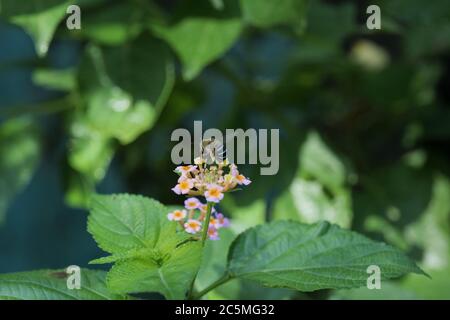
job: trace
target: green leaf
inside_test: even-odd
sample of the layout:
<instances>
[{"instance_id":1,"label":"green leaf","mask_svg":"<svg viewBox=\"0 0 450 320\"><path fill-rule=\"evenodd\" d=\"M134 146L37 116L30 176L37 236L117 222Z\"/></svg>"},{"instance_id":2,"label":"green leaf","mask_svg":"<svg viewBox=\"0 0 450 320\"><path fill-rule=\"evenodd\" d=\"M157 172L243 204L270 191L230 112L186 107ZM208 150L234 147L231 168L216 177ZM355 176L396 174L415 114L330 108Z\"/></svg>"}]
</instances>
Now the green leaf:
<instances>
[{"instance_id":1,"label":"green leaf","mask_svg":"<svg viewBox=\"0 0 450 320\"><path fill-rule=\"evenodd\" d=\"M308 223L314 223L321 220L326 220L330 222L335 223L342 227L350 227L352 218L351 200L349 191L343 189L335 193L331 196L327 194L322 185L314 181L309 181L296 177L286 193L282 195L280 199L276 202L275 209L275 218L288 218L297 219L301 222Z\"/></svg>"},{"instance_id":2,"label":"green leaf","mask_svg":"<svg viewBox=\"0 0 450 320\"><path fill-rule=\"evenodd\" d=\"M81 36L102 44L111 45L119 45L129 40L134 38L141 32L143 27L142 20L145 12L133 2L128 2L124 1L119 3L111 3L101 8L101 10L89 11L84 14L82 20L82 28L79 30L75 30L76 33L81 35Z\"/></svg>"},{"instance_id":3,"label":"green leaf","mask_svg":"<svg viewBox=\"0 0 450 320\"><path fill-rule=\"evenodd\" d=\"M108 274L108 286L112 291L121 293L158 292L162 294L168 299L183 299L200 265L202 251L201 244L196 241L187 241L187 234L183 232L177 233L177 223L169 221L167 217L168 210L157 201L143 197L123 194L119 195L105 196L95 195L91 201L91 214L88 220L88 229L100 247L113 255L93 262L98 263L105 263L116 262Z\"/></svg>"},{"instance_id":4,"label":"green leaf","mask_svg":"<svg viewBox=\"0 0 450 320\"><path fill-rule=\"evenodd\" d=\"M430 272L431 279L421 277L412 274L405 278L402 282L402 287L406 289L410 290L416 294L420 299L435 300L450 300L450 280L449 276L450 272L450 265L445 268L440 270L434 270Z\"/></svg>"},{"instance_id":5,"label":"green leaf","mask_svg":"<svg viewBox=\"0 0 450 320\"><path fill-rule=\"evenodd\" d=\"M72 91L76 86L76 79L74 70L72 69L55 70L51 69L37 69L33 71L32 79L34 83L40 86L50 89L68 91Z\"/></svg>"},{"instance_id":6,"label":"green leaf","mask_svg":"<svg viewBox=\"0 0 450 320\"><path fill-rule=\"evenodd\" d=\"M274 217L277 219L295 219L307 223L312 223L324 220L340 225L342 227L350 227L352 220L351 193L348 187L346 187L346 171L345 167L341 161L323 141L319 135L314 132L310 132L307 137L301 149L299 158L300 162L300 166L298 171L287 191L282 194L275 204L274 211Z\"/></svg>"},{"instance_id":7,"label":"green leaf","mask_svg":"<svg viewBox=\"0 0 450 320\"><path fill-rule=\"evenodd\" d=\"M0 275L0 299L15 300L114 300L120 300L128 298L122 295L112 294L107 290L105 283L106 272L85 269L81 269L81 274L80 289L68 289L67 284L67 279L68 275L65 270L44 270Z\"/></svg>"},{"instance_id":8,"label":"green leaf","mask_svg":"<svg viewBox=\"0 0 450 320\"><path fill-rule=\"evenodd\" d=\"M169 43L181 60L183 64L183 75L186 80L190 80L196 77L202 70L206 66L221 56L233 45L240 35L242 28L242 22L238 19L222 19L195 17L188 17L172 26L166 26L156 25L152 26L153 31L160 37Z\"/></svg>"},{"instance_id":9,"label":"green leaf","mask_svg":"<svg viewBox=\"0 0 450 320\"><path fill-rule=\"evenodd\" d=\"M310 132L301 150L300 157L300 176L311 179L311 178L315 179L323 185L333 191L340 189L345 184L346 176L345 167L338 157L333 152L323 141L321 137L315 132Z\"/></svg>"},{"instance_id":10,"label":"green leaf","mask_svg":"<svg viewBox=\"0 0 450 320\"><path fill-rule=\"evenodd\" d=\"M375 242L354 232L342 229L337 226L324 222L310 225L287 221L277 221L250 229L240 235L232 245L229 255L229 271L232 276L255 281L270 287L282 287L296 289L302 291L311 291L329 288L349 288L366 286L368 275L366 271L368 266L375 265L380 266L382 279L396 278L410 272L424 274L420 268L399 250L385 244Z\"/></svg>"},{"instance_id":11,"label":"green leaf","mask_svg":"<svg viewBox=\"0 0 450 320\"><path fill-rule=\"evenodd\" d=\"M425 267L435 269L445 268L450 266L450 181L448 177L440 174L435 177L433 182L431 198L426 209L421 214L418 220L407 226L405 233L406 239L416 246L423 249L422 263Z\"/></svg>"},{"instance_id":12,"label":"green leaf","mask_svg":"<svg viewBox=\"0 0 450 320\"><path fill-rule=\"evenodd\" d=\"M150 37L143 35L132 42L119 47L102 48L92 45L87 51L87 55L81 68L79 80L82 92L85 96L85 102L87 110L86 117L91 126L103 136L117 138L122 144L127 144L133 141L142 133L151 128L165 103L172 89L174 81L174 67L168 51L162 43Z\"/></svg>"},{"instance_id":13,"label":"green leaf","mask_svg":"<svg viewBox=\"0 0 450 320\"><path fill-rule=\"evenodd\" d=\"M102 179L106 173L107 168L113 156L114 151L113 147L113 143L110 138L106 137L89 123L82 117L79 117L72 122L70 129L71 134L69 160L71 167L81 173L83 173L87 180L98 181Z\"/></svg>"},{"instance_id":14,"label":"green leaf","mask_svg":"<svg viewBox=\"0 0 450 320\"><path fill-rule=\"evenodd\" d=\"M253 25L261 27L268 27L283 24L293 24L299 26L299 27L305 24L305 17L307 4L307 0L263 0L265 1L257 0L240 0L243 16L246 21Z\"/></svg>"},{"instance_id":15,"label":"green leaf","mask_svg":"<svg viewBox=\"0 0 450 320\"><path fill-rule=\"evenodd\" d=\"M29 0L25 1L7 0L0 0L0 5L2 16L6 17L11 22L21 26L34 40L36 51L39 56L45 56L48 50L51 41L58 25L65 15L67 8L71 3L70 1L50 0Z\"/></svg>"},{"instance_id":16,"label":"green leaf","mask_svg":"<svg viewBox=\"0 0 450 320\"><path fill-rule=\"evenodd\" d=\"M38 164L41 150L37 129L33 123L28 118L19 118L3 123L0 127L0 214L0 221L2 220L10 202L18 192L19 192L29 183Z\"/></svg>"}]
</instances>

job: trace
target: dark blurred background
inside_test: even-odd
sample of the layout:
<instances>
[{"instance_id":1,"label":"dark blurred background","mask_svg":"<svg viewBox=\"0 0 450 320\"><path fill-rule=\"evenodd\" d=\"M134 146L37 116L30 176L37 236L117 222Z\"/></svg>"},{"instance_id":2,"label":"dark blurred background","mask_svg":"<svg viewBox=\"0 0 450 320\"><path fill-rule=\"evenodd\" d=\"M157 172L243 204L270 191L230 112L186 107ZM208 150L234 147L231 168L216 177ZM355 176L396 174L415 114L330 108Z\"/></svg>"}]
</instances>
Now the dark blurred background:
<instances>
[{"instance_id":1,"label":"dark blurred background","mask_svg":"<svg viewBox=\"0 0 450 320\"><path fill-rule=\"evenodd\" d=\"M176 128L192 129L194 120L203 120L203 128L280 128L280 172L275 176L259 176L259 166L244 166L241 170L253 180L251 188L233 195L220 209L234 220L234 233L269 219L293 219L309 222L326 219L396 246L409 253L435 280L422 280L412 276L389 285L385 298L450 298L450 2L446 0L327 1L323 0L303 1L299 11L284 21L254 20L234 1L202 1L132 1L82 0L82 30L68 31L64 19L58 21L47 52L44 42L14 10L26 10L26 6L8 11L8 1L4 2L0 22L0 273L46 268L58 268L74 264L84 266L101 253L86 230L86 203L90 193L138 192L170 205L180 202L170 191L176 179L172 171L170 134ZM218 21L218 25L206 25L211 34L203 37L179 33L170 28L190 19ZM366 9L372 3L381 7L381 30L368 30ZM366 291L333 292L333 298L365 298ZM130 113L123 117L114 115L114 109L124 101L131 106ZM230 23L243 20L236 29Z\"/></svg>"}]
</instances>

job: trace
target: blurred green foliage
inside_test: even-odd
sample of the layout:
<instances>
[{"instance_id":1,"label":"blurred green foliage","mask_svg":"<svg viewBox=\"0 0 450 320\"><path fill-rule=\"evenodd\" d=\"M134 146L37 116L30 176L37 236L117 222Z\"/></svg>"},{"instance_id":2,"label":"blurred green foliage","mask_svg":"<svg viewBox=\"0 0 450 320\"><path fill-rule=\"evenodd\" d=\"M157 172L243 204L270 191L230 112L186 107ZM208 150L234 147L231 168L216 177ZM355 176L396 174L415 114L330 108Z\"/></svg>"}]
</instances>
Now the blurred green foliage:
<instances>
[{"instance_id":1,"label":"blurred green foliage","mask_svg":"<svg viewBox=\"0 0 450 320\"><path fill-rule=\"evenodd\" d=\"M177 200L170 192L173 183L170 134L174 128L192 127L193 120L204 120L204 127L231 128L280 128L280 172L275 176L258 176L258 166L248 166L241 170L253 179L252 187L224 202L221 209L234 220L232 234L267 220L287 218L307 222L325 219L400 247L416 258L433 279L420 278L414 275L389 283L380 293L364 289L326 292L311 296L283 290L270 292L272 298L330 298L344 299L367 298L450 298L450 89L450 2L415 0L309 0L200 0L128 0L28 1L0 0L1 29L8 22L21 28L33 41L36 54L28 59L13 51L13 59L0 59L0 71L4 74L17 67L30 69L36 87L50 89L51 97L26 103L1 103L0 112L0 221L14 199L26 186L45 154L63 146L63 159L56 169L61 173L67 205L84 208L88 197L112 170L123 181L125 191L148 195L168 204L176 204ZM209 294L211 298L268 298L268 290L235 280ZM77 3L82 9L82 30L66 30L66 7ZM382 30L367 30L365 9L371 3L381 7ZM75 61L63 67L54 63L54 55L63 56L69 53L51 53L60 43L75 55ZM223 249L210 249L220 253L207 261L220 267ZM7 89L0 88L1 97L7 97ZM2 40L2 50L10 45ZM58 125L49 127L49 119ZM225 241L210 246L223 246Z\"/></svg>"}]
</instances>

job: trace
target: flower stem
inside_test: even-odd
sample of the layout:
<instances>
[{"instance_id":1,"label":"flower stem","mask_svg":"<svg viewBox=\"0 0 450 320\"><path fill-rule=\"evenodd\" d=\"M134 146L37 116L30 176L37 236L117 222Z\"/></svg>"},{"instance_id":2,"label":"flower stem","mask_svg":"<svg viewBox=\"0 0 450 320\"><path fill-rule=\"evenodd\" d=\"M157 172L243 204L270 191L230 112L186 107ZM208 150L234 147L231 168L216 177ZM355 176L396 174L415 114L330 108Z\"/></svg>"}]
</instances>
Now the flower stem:
<instances>
[{"instance_id":1,"label":"flower stem","mask_svg":"<svg viewBox=\"0 0 450 320\"><path fill-rule=\"evenodd\" d=\"M208 233L210 218L213 206L213 202L207 202L207 205L206 214L203 226L202 232L202 236L201 240L202 242L202 246L204 246ZM197 275L196 273L191 283L190 290L189 289L188 299L192 299L194 295L194 285ZM204 293L200 296L201 297Z\"/></svg>"},{"instance_id":2,"label":"flower stem","mask_svg":"<svg viewBox=\"0 0 450 320\"><path fill-rule=\"evenodd\" d=\"M212 202L207 202L207 206L206 215L202 232L202 245L204 246L208 233L208 231L210 220L213 204Z\"/></svg>"},{"instance_id":3,"label":"flower stem","mask_svg":"<svg viewBox=\"0 0 450 320\"><path fill-rule=\"evenodd\" d=\"M193 295L192 299L197 300L195 299L199 299L204 295L210 291L232 279L231 275L227 272L220 278L203 290L198 293L194 295Z\"/></svg>"}]
</instances>

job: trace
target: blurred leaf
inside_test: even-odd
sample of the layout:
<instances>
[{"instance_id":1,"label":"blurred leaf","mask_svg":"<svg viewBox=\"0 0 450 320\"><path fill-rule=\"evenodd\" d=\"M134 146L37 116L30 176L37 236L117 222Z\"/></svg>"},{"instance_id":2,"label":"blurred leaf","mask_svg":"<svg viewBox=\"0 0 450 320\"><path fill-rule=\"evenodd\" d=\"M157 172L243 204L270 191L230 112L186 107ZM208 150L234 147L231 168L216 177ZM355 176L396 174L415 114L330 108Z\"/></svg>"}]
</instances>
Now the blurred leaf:
<instances>
[{"instance_id":1,"label":"blurred leaf","mask_svg":"<svg viewBox=\"0 0 450 320\"><path fill-rule=\"evenodd\" d=\"M398 32L404 35L405 40L406 54L411 57L419 57L422 55L436 54L446 52L450 47L450 3L447 1L434 1L425 7L422 0L403 0L391 1L385 0L383 1L378 1L383 10L384 17L391 17L397 22L400 27Z\"/></svg>"},{"instance_id":2,"label":"blurred leaf","mask_svg":"<svg viewBox=\"0 0 450 320\"><path fill-rule=\"evenodd\" d=\"M95 91L90 97L90 104L87 113L87 120L93 128L106 137L112 137L116 138L123 144L127 144L133 141L142 133L148 130L154 122L157 115L154 107L148 102L144 100L140 100L134 103L132 97L118 87L108 87Z\"/></svg>"},{"instance_id":3,"label":"blurred leaf","mask_svg":"<svg viewBox=\"0 0 450 320\"><path fill-rule=\"evenodd\" d=\"M64 173L64 191L65 189L64 199L66 204L71 207L84 209L88 208L90 198L91 194L95 193L95 180L87 178L86 174L82 174L71 169L67 169Z\"/></svg>"},{"instance_id":4,"label":"blurred leaf","mask_svg":"<svg viewBox=\"0 0 450 320\"><path fill-rule=\"evenodd\" d=\"M265 203L263 199L259 199L248 205L244 205L238 206L237 204L231 196L224 198L220 205L225 213L230 213L232 220L231 229L237 234L243 231L248 228L264 223L265 219L265 213L266 207Z\"/></svg>"},{"instance_id":5,"label":"blurred leaf","mask_svg":"<svg viewBox=\"0 0 450 320\"><path fill-rule=\"evenodd\" d=\"M346 177L345 167L339 159L322 140L320 136L315 132L309 133L300 153L300 176L307 179L314 179L332 191L340 190L345 183Z\"/></svg>"},{"instance_id":6,"label":"blurred leaf","mask_svg":"<svg viewBox=\"0 0 450 320\"><path fill-rule=\"evenodd\" d=\"M33 123L28 119L24 118L19 118L3 123L0 127L0 219L1 222L10 202L13 200L14 196L22 190L30 181L39 162L41 148L37 129Z\"/></svg>"},{"instance_id":7,"label":"blurred leaf","mask_svg":"<svg viewBox=\"0 0 450 320\"><path fill-rule=\"evenodd\" d=\"M79 30L74 30L75 33L101 44L112 45L119 45L136 37L142 31L143 27L144 10L140 7L136 5L136 2L126 1L118 3L111 3L106 6L101 7L101 9L87 12L83 14L82 23L82 28Z\"/></svg>"},{"instance_id":8,"label":"blurred leaf","mask_svg":"<svg viewBox=\"0 0 450 320\"><path fill-rule=\"evenodd\" d=\"M25 1L7 0L1 0L0 2L1 14L13 23L20 25L34 40L36 51L39 56L45 56L48 50L51 41L58 25L65 15L67 8L71 3L70 1L52 0L29 0Z\"/></svg>"},{"instance_id":9,"label":"blurred leaf","mask_svg":"<svg viewBox=\"0 0 450 320\"><path fill-rule=\"evenodd\" d=\"M365 218L372 216L380 216L398 230L403 233L408 225L417 221L422 213L426 210L432 196L433 178L432 173L424 168L420 169L409 167L400 162L393 165L370 171L367 175L361 175L361 190L354 194L354 206L355 216L360 224L365 225ZM380 232L390 232L391 228L381 228Z\"/></svg>"},{"instance_id":10,"label":"blurred leaf","mask_svg":"<svg viewBox=\"0 0 450 320\"><path fill-rule=\"evenodd\" d=\"M262 1L258 0L240 0L242 10L244 19L245 20L254 25L261 27L268 27L281 24L290 24L300 26L306 24L305 20L307 5L307 0L266 0Z\"/></svg>"},{"instance_id":11,"label":"blurred leaf","mask_svg":"<svg viewBox=\"0 0 450 320\"><path fill-rule=\"evenodd\" d=\"M172 26L153 25L152 30L160 37L167 41L179 56L183 65L183 75L186 80L191 80L197 76L202 70L207 65L221 56L233 45L240 35L242 27L241 21L237 19L214 19L208 18L188 17Z\"/></svg>"},{"instance_id":12,"label":"blurred leaf","mask_svg":"<svg viewBox=\"0 0 450 320\"><path fill-rule=\"evenodd\" d=\"M439 174L434 180L433 185L432 196L427 208L421 215L418 221L408 226L406 232L406 239L411 243L421 247L424 251L422 264L428 269L437 269L448 268L450 265L450 182L448 178Z\"/></svg>"},{"instance_id":13,"label":"blurred leaf","mask_svg":"<svg viewBox=\"0 0 450 320\"><path fill-rule=\"evenodd\" d=\"M326 220L347 228L350 227L352 218L351 200L351 196L348 190L341 189L330 197L324 189L322 185L313 181L309 181L299 178L295 178L288 191L283 194L277 201L274 210L276 219L297 219L302 222L307 223L313 223L322 220Z\"/></svg>"},{"instance_id":14,"label":"blurred leaf","mask_svg":"<svg viewBox=\"0 0 450 320\"><path fill-rule=\"evenodd\" d=\"M224 6L223 0L210 0L210 1L216 10L221 10L225 7Z\"/></svg>"},{"instance_id":15,"label":"blurred leaf","mask_svg":"<svg viewBox=\"0 0 450 320\"><path fill-rule=\"evenodd\" d=\"M172 61L165 47L159 42L147 36L143 36L130 43L117 48L101 48L93 46L88 49L88 55L80 71L80 88L86 94L87 114L87 121L104 136L117 138L121 143L126 144L136 139L142 132L146 131L152 126L165 103L172 89L174 80L174 73ZM95 77L92 76L92 70L96 70Z\"/></svg>"},{"instance_id":16,"label":"blurred leaf","mask_svg":"<svg viewBox=\"0 0 450 320\"><path fill-rule=\"evenodd\" d=\"M384 238L387 242L400 248L403 250L409 250L409 243L405 240L402 232L396 228L386 219L381 216L377 215L368 216L365 222L365 229L370 232L378 232L383 234Z\"/></svg>"},{"instance_id":17,"label":"blurred leaf","mask_svg":"<svg viewBox=\"0 0 450 320\"><path fill-rule=\"evenodd\" d=\"M300 166L297 173L288 189L277 200L274 207L274 215L276 219L293 219L308 223L313 223L322 220L326 220L346 228L350 227L352 219L351 194L345 185L346 181L346 171L345 167L338 157L330 150L317 133L311 131L308 135L301 149L300 154Z\"/></svg>"},{"instance_id":18,"label":"blurred leaf","mask_svg":"<svg viewBox=\"0 0 450 320\"><path fill-rule=\"evenodd\" d=\"M450 276L449 278L450 271L450 267L442 270L436 271L431 271L430 274L431 279L420 277L416 275L408 275L402 283L402 287L413 292L421 299L433 300L450 299Z\"/></svg>"},{"instance_id":19,"label":"blurred leaf","mask_svg":"<svg viewBox=\"0 0 450 320\"><path fill-rule=\"evenodd\" d=\"M105 283L105 272L95 270L81 269L81 280L80 282L81 288L72 290L68 289L67 284L67 279L68 275L65 270L46 270L5 274L0 275L0 300L120 300L127 299L125 295L111 294L107 289Z\"/></svg>"},{"instance_id":20,"label":"blurred leaf","mask_svg":"<svg viewBox=\"0 0 450 320\"><path fill-rule=\"evenodd\" d=\"M267 224L252 228L239 235L232 245L229 256L229 271L231 276L256 281L266 286L296 289L302 291L311 291L329 288L348 288L365 286L367 282L367 267L373 265L380 266L382 279L395 278L410 272L424 274L410 259L399 250L385 244L375 242L357 233L342 229L337 226L325 222L309 225L287 221L277 221Z\"/></svg>"},{"instance_id":21,"label":"blurred leaf","mask_svg":"<svg viewBox=\"0 0 450 320\"><path fill-rule=\"evenodd\" d=\"M73 91L76 87L76 77L73 69L53 70L55 69L35 69L32 76L33 78L33 82L38 85L50 89L66 91Z\"/></svg>"},{"instance_id":22,"label":"blurred leaf","mask_svg":"<svg viewBox=\"0 0 450 320\"><path fill-rule=\"evenodd\" d=\"M113 156L114 150L113 142L95 129L88 123L82 119L76 119L71 125L70 131L71 133L71 137L69 149L69 162L71 166L79 172L83 173L87 178L96 181L102 180Z\"/></svg>"},{"instance_id":23,"label":"blurred leaf","mask_svg":"<svg viewBox=\"0 0 450 320\"><path fill-rule=\"evenodd\" d=\"M188 237L185 232L177 233L176 229L178 224L167 219L168 210L161 204L153 199L125 194L120 195L104 196L97 195L91 198L91 213L88 220L88 230L93 236L100 248L112 254L112 256L98 259L92 263L102 263L115 262L107 277L108 287L114 292L123 293L158 292L162 294L168 299L183 299L201 263L202 249L200 242L192 241L181 244Z\"/></svg>"}]
</instances>

